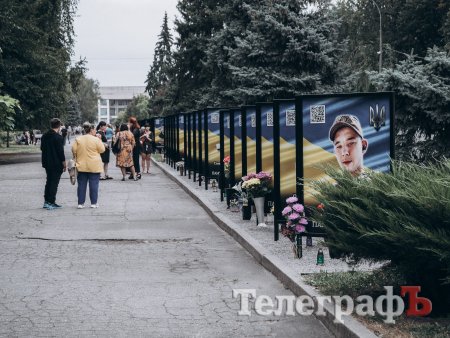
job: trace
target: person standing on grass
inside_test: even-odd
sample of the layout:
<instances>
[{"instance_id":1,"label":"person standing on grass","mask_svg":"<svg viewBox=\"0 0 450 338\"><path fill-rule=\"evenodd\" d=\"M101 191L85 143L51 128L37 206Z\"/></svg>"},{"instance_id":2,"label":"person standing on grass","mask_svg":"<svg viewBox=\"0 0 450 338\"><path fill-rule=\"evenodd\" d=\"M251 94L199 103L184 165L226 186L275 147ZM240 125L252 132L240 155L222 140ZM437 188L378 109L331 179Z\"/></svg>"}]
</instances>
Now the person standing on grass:
<instances>
[{"instance_id":1,"label":"person standing on grass","mask_svg":"<svg viewBox=\"0 0 450 338\"><path fill-rule=\"evenodd\" d=\"M100 155L105 151L105 147L101 140L101 136L96 136L96 131L94 126L87 122L83 124L84 135L75 139L72 146L72 152L75 160L78 173L77 179L78 183L77 193L78 199L78 209L83 209L86 197L87 185L89 182L89 195L91 203L91 208L98 208L98 194L100 174L103 172L103 163Z\"/></svg>"},{"instance_id":2,"label":"person standing on grass","mask_svg":"<svg viewBox=\"0 0 450 338\"><path fill-rule=\"evenodd\" d=\"M40 147L42 154L42 166L46 171L46 181L44 197L44 203L43 208L50 210L63 207L56 203L56 196L59 183L62 174L66 169L66 165L63 142L63 137L59 134L61 126L61 121L57 118L50 119L50 130L43 134Z\"/></svg>"}]
</instances>

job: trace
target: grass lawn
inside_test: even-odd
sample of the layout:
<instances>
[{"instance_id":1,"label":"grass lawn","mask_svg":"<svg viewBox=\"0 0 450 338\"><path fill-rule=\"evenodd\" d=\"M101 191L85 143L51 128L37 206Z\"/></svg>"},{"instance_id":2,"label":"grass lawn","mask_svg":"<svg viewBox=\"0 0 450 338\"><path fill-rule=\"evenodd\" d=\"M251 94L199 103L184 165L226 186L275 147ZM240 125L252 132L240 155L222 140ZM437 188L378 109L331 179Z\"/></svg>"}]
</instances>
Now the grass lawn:
<instances>
[{"instance_id":1,"label":"grass lawn","mask_svg":"<svg viewBox=\"0 0 450 338\"><path fill-rule=\"evenodd\" d=\"M406 285L401 275L392 269L385 268L371 272L361 272L357 271L349 272L330 273L322 272L305 276L305 281L316 288L324 295L335 295L337 296L348 295L354 299L361 295L369 295L375 298L385 293L383 286L393 285L394 290L401 285ZM352 316L371 330L378 336L383 337L401 338L405 337L438 337L445 338L450 337L450 316L435 318L420 318L406 317L404 314L397 318L395 324L387 324L383 322L383 318L378 316L372 317L360 317L355 314Z\"/></svg>"},{"instance_id":2,"label":"grass lawn","mask_svg":"<svg viewBox=\"0 0 450 338\"><path fill-rule=\"evenodd\" d=\"M37 146L33 145L24 145L10 144L9 148L6 147L6 144L1 144L0 149L0 154L4 154L21 153L25 154L26 153L40 153L40 147L38 144Z\"/></svg>"}]
</instances>

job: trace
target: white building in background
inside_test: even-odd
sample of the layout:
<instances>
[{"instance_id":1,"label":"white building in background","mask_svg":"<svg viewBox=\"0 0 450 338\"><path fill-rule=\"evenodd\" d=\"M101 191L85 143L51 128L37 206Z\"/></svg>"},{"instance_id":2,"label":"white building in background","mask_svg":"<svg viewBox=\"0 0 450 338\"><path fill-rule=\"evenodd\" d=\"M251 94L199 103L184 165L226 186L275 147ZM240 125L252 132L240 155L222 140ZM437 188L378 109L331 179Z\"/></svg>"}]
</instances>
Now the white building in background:
<instances>
[{"instance_id":1,"label":"white building in background","mask_svg":"<svg viewBox=\"0 0 450 338\"><path fill-rule=\"evenodd\" d=\"M99 87L100 93L100 98L98 101L98 121L104 121L108 123L114 123L120 112L125 111L129 103L132 101L133 97L143 94L147 95L145 92L145 86L114 86L109 87Z\"/></svg>"}]
</instances>

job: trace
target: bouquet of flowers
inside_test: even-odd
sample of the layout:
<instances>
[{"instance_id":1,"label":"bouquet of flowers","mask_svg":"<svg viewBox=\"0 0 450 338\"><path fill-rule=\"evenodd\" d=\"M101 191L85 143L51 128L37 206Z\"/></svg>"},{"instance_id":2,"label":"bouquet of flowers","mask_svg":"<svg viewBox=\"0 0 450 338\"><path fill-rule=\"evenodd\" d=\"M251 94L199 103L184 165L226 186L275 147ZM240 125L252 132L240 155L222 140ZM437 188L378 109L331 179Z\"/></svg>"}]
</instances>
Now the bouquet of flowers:
<instances>
[{"instance_id":1,"label":"bouquet of flowers","mask_svg":"<svg viewBox=\"0 0 450 338\"><path fill-rule=\"evenodd\" d=\"M268 173L262 171L258 173L251 173L241 179L244 181L242 185L242 189L245 189L248 195L253 198L263 197L271 191L269 187L270 183L272 179L272 175Z\"/></svg>"},{"instance_id":2,"label":"bouquet of flowers","mask_svg":"<svg viewBox=\"0 0 450 338\"><path fill-rule=\"evenodd\" d=\"M225 177L227 177L228 179L230 172L230 157L229 155L227 156L223 159L224 167Z\"/></svg>"},{"instance_id":3,"label":"bouquet of flowers","mask_svg":"<svg viewBox=\"0 0 450 338\"><path fill-rule=\"evenodd\" d=\"M287 237L293 242L295 241L295 235L299 233L305 232L305 226L308 222L305 216L304 207L302 204L298 203L298 199L295 195L286 199L287 206L283 209L282 214L286 220L286 225L283 225L281 231L283 235Z\"/></svg>"}]
</instances>

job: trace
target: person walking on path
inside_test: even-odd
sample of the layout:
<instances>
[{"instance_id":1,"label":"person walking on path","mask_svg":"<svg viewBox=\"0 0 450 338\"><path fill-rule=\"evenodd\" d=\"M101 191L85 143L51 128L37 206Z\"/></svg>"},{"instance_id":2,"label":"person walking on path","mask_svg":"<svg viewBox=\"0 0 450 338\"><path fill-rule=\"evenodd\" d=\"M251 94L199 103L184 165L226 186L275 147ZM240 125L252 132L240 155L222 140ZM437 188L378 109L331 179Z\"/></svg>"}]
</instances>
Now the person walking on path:
<instances>
[{"instance_id":1,"label":"person walking on path","mask_svg":"<svg viewBox=\"0 0 450 338\"><path fill-rule=\"evenodd\" d=\"M97 132L97 135L100 135L100 138L102 142L105 147L105 151L100 155L103 163L103 169L104 175L99 179L102 180L112 179L112 177L108 176L108 166L110 159L110 146L106 136L106 132L107 128L106 122L102 121L100 121L96 128Z\"/></svg>"},{"instance_id":2,"label":"person walking on path","mask_svg":"<svg viewBox=\"0 0 450 338\"><path fill-rule=\"evenodd\" d=\"M61 134L63 138L63 145L65 146L67 141L68 133L67 127L63 126L61 128Z\"/></svg>"},{"instance_id":3,"label":"person walking on path","mask_svg":"<svg viewBox=\"0 0 450 338\"><path fill-rule=\"evenodd\" d=\"M145 168L147 167L147 169L146 173L151 173L149 172L150 168L150 162L152 150L152 145L153 139L152 134L149 127L146 127L143 134L140 139L141 145L142 167L142 172L145 172Z\"/></svg>"},{"instance_id":4,"label":"person walking on path","mask_svg":"<svg viewBox=\"0 0 450 338\"><path fill-rule=\"evenodd\" d=\"M111 149L113 138L114 132L112 128L111 124L107 124L107 126L105 132L106 140L107 138L108 147Z\"/></svg>"},{"instance_id":5,"label":"person walking on path","mask_svg":"<svg viewBox=\"0 0 450 338\"><path fill-rule=\"evenodd\" d=\"M59 133L61 126L61 121L56 118L50 119L50 130L42 135L40 148L42 152L42 166L46 171L46 181L44 197L44 203L43 208L50 210L62 207L56 203L56 196L59 183L62 174L66 169L66 165L63 142L63 138Z\"/></svg>"},{"instance_id":6,"label":"person walking on path","mask_svg":"<svg viewBox=\"0 0 450 338\"><path fill-rule=\"evenodd\" d=\"M116 142L120 142L120 150L116 156L116 166L120 168L123 176L122 181L125 181L126 169L129 168L132 174L132 178L137 182L136 172L134 167L133 156L133 149L135 145L135 140L134 136L128 129L128 124L121 124L119 133L116 136Z\"/></svg>"},{"instance_id":7,"label":"person walking on path","mask_svg":"<svg viewBox=\"0 0 450 338\"><path fill-rule=\"evenodd\" d=\"M136 172L136 176L139 180L141 177L141 171L139 162L140 160L140 154L141 150L140 139L141 134L140 131L140 127L135 117L130 117L129 120L130 130L132 133L134 137L135 141L135 146L133 149L133 158L134 168ZM134 176L134 175L129 177L130 179L135 177Z\"/></svg>"},{"instance_id":8,"label":"person walking on path","mask_svg":"<svg viewBox=\"0 0 450 338\"><path fill-rule=\"evenodd\" d=\"M96 136L96 131L93 125L87 122L83 124L85 135L76 138L72 146L72 152L75 160L78 173L77 179L78 183L77 193L78 201L78 209L83 209L86 197L87 185L89 182L89 195L91 203L91 208L98 208L98 194L100 174L103 170L103 164L100 154L105 151L105 147L99 136Z\"/></svg>"}]
</instances>

